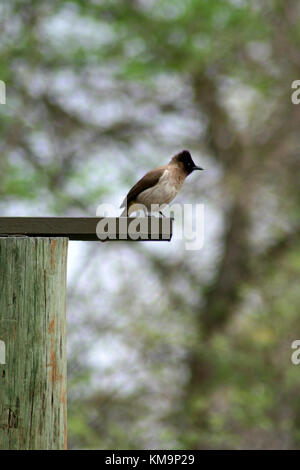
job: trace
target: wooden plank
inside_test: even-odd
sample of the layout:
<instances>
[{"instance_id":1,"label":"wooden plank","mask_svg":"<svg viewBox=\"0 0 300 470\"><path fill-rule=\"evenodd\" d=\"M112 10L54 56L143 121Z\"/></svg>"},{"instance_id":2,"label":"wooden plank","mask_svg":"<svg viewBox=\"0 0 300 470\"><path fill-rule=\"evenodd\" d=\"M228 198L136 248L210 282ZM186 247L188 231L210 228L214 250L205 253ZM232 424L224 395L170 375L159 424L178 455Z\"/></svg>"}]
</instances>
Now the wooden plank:
<instances>
[{"instance_id":1,"label":"wooden plank","mask_svg":"<svg viewBox=\"0 0 300 470\"><path fill-rule=\"evenodd\" d=\"M0 237L0 339L5 345L5 359L0 366L0 449L65 449L67 444L66 371L66 269L68 238Z\"/></svg>"},{"instance_id":2,"label":"wooden plank","mask_svg":"<svg viewBox=\"0 0 300 470\"><path fill-rule=\"evenodd\" d=\"M170 241L172 237L173 218L167 218L150 217L136 218L69 217L0 217L0 236L7 235L25 235L31 237L66 237L73 240L99 241L99 236L107 234L109 241L124 240L149 241L160 240ZM98 228L103 228L103 232Z\"/></svg>"}]
</instances>

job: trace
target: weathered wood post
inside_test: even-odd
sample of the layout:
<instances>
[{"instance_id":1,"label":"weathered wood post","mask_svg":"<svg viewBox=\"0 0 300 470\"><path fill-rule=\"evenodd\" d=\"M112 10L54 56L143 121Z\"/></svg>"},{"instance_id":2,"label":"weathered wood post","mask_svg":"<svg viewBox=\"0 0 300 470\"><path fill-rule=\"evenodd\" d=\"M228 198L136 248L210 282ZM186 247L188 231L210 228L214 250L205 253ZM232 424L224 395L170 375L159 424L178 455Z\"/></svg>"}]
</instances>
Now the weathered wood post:
<instances>
[{"instance_id":1,"label":"weathered wood post","mask_svg":"<svg viewBox=\"0 0 300 470\"><path fill-rule=\"evenodd\" d=\"M0 235L0 335L2 358L0 356L0 449L66 449L67 424L66 382L66 273L68 238L50 238L18 236L10 236L4 237Z\"/></svg>"},{"instance_id":2,"label":"weathered wood post","mask_svg":"<svg viewBox=\"0 0 300 470\"><path fill-rule=\"evenodd\" d=\"M132 240L136 241L159 240L171 241L173 219L143 218L60 217L0 217L0 449L65 449L67 444L66 373L66 274L68 240L98 241L108 234L111 241Z\"/></svg>"}]
</instances>

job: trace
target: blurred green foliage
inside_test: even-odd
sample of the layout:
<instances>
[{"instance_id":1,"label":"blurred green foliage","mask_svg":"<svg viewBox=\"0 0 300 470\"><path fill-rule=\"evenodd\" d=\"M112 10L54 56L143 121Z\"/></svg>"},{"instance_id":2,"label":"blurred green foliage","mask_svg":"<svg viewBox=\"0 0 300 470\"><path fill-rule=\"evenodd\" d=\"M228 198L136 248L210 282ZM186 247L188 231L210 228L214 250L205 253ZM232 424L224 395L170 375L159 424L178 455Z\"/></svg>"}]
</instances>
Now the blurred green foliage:
<instances>
[{"instance_id":1,"label":"blurred green foliage","mask_svg":"<svg viewBox=\"0 0 300 470\"><path fill-rule=\"evenodd\" d=\"M291 83L300 77L299 1L295 0L152 0L56 1L10 0L0 4L0 79L7 83L7 105L0 105L1 150L0 171L1 213L23 215L65 214L94 215L99 202L120 202L131 184L148 169L164 162L177 150L188 147L208 171L185 187L181 201L206 203L206 239L203 251L186 253L183 243L145 246L71 244L69 286L69 442L71 448L137 449L142 448L235 448L300 448L300 368L291 363L291 343L300 336L299 312L300 306L299 188L300 108L291 103Z\"/></svg>"}]
</instances>

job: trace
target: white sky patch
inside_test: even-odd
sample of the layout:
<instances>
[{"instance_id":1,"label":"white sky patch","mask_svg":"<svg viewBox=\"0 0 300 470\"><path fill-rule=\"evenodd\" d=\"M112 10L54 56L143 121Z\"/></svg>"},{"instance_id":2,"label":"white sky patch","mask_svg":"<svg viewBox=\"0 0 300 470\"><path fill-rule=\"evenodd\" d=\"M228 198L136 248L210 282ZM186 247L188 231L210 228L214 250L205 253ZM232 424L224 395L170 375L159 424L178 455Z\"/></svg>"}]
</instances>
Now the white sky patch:
<instances>
[{"instance_id":1,"label":"white sky patch","mask_svg":"<svg viewBox=\"0 0 300 470\"><path fill-rule=\"evenodd\" d=\"M243 130L249 125L249 119L251 115L251 110L254 104L260 99L260 95L258 91L250 87L245 85L234 79L230 78L224 77L220 86L220 97L226 106L230 111L231 116L235 123L238 129Z\"/></svg>"},{"instance_id":2,"label":"white sky patch","mask_svg":"<svg viewBox=\"0 0 300 470\"><path fill-rule=\"evenodd\" d=\"M252 58L258 62L265 64L270 58L272 51L271 46L269 43L258 41L252 41L247 44L247 48L249 53Z\"/></svg>"},{"instance_id":3,"label":"white sky patch","mask_svg":"<svg viewBox=\"0 0 300 470\"><path fill-rule=\"evenodd\" d=\"M90 49L92 47L97 48L108 44L114 40L115 35L111 26L104 22L96 21L89 17L85 17L79 14L75 5L73 4L67 4L61 11L52 17L45 19L40 28L40 34L51 43L53 47L60 48L65 44L68 44L68 47L73 46L74 48L81 47Z\"/></svg>"}]
</instances>

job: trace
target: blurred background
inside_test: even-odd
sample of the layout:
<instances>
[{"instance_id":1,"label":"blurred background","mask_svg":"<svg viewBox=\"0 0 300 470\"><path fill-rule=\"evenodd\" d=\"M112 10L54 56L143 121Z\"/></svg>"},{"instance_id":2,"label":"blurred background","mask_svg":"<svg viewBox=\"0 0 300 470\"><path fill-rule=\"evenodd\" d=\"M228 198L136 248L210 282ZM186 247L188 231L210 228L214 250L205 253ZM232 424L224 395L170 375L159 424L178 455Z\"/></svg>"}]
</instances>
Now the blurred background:
<instances>
[{"instance_id":1,"label":"blurred background","mask_svg":"<svg viewBox=\"0 0 300 470\"><path fill-rule=\"evenodd\" d=\"M201 251L186 251L184 242L120 243L70 242L68 270L68 403L69 445L71 449L281 449L300 448L300 367L291 363L291 342L300 338L300 223L299 219L300 203L300 105L291 104L292 82L300 78L300 5L298 0L94 0L88 1L2 0L0 7L0 78L7 86L6 105L0 105L0 215L32 215L94 216L99 203L111 203L118 207L131 185L152 167L167 163L172 155L186 147L205 172L191 175L175 202L205 204L205 244Z\"/></svg>"}]
</instances>

